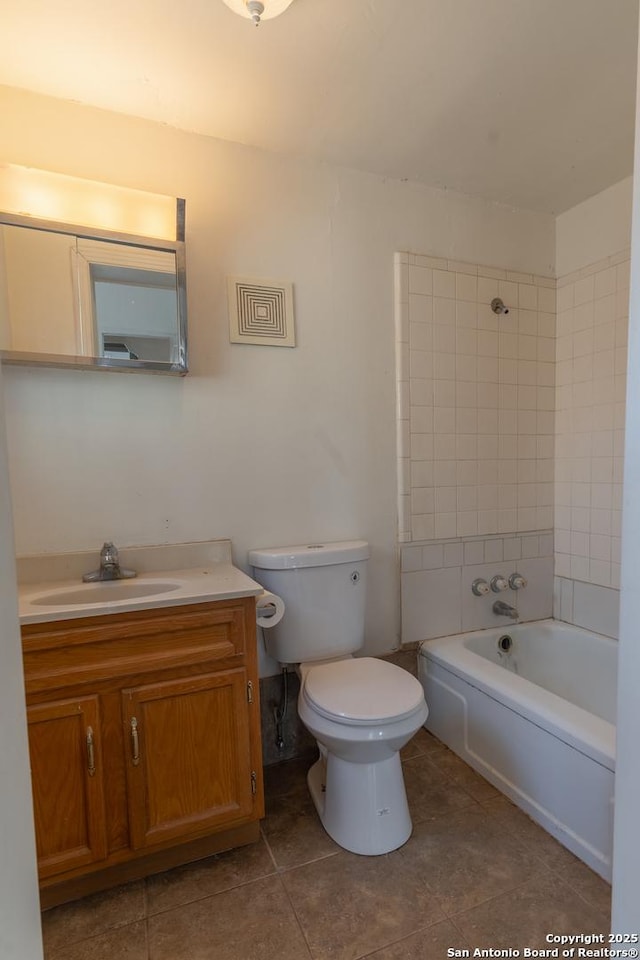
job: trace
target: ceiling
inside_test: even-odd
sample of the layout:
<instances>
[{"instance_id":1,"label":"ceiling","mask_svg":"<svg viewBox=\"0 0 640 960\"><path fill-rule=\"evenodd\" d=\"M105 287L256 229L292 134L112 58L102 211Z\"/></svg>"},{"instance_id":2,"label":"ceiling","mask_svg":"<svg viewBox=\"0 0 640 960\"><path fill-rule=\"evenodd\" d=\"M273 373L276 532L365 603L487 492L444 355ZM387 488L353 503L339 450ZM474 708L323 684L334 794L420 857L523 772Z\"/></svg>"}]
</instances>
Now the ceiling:
<instances>
[{"instance_id":1,"label":"ceiling","mask_svg":"<svg viewBox=\"0 0 640 960\"><path fill-rule=\"evenodd\" d=\"M389 177L413 180L545 213L559 213L632 173L638 0L298 0L280 17L255 26L231 12L221 0L58 0L3 0L0 21L3 36L0 83L173 125L177 128L317 160L334 162Z\"/></svg>"}]
</instances>

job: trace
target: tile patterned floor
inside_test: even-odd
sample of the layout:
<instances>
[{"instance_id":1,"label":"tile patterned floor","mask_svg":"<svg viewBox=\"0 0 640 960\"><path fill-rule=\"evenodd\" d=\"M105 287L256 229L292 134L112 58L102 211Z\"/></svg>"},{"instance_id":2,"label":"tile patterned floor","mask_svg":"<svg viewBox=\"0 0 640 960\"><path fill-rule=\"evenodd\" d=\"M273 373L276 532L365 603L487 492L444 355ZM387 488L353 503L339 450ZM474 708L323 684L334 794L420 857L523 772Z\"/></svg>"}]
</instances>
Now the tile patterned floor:
<instances>
[{"instance_id":1,"label":"tile patterned floor","mask_svg":"<svg viewBox=\"0 0 640 960\"><path fill-rule=\"evenodd\" d=\"M267 813L259 843L48 911L42 916L46 960L306 960L445 960L448 949L545 947L545 933L607 933L609 928L610 887L435 739L422 729L402 752L405 778L415 832L403 848L383 857L361 857L342 850L322 830L306 788L305 775L310 761L294 760L266 768Z\"/></svg>"}]
</instances>

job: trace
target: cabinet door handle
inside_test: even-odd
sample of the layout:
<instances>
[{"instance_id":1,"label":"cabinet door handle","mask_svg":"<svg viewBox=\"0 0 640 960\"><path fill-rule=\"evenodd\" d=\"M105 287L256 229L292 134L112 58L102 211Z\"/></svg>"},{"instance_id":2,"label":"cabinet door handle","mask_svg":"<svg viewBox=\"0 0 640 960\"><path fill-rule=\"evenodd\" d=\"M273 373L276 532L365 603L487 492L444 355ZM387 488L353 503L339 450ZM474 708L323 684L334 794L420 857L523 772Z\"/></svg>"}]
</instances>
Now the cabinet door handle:
<instances>
[{"instance_id":1,"label":"cabinet door handle","mask_svg":"<svg viewBox=\"0 0 640 960\"><path fill-rule=\"evenodd\" d=\"M94 739L92 727L88 727L86 733L86 742L87 756L88 774L91 778L94 776L96 771L95 762Z\"/></svg>"},{"instance_id":2,"label":"cabinet door handle","mask_svg":"<svg viewBox=\"0 0 640 960\"><path fill-rule=\"evenodd\" d=\"M132 717L130 721L131 740L132 760L133 765L138 765L140 760L138 725L137 717Z\"/></svg>"}]
</instances>

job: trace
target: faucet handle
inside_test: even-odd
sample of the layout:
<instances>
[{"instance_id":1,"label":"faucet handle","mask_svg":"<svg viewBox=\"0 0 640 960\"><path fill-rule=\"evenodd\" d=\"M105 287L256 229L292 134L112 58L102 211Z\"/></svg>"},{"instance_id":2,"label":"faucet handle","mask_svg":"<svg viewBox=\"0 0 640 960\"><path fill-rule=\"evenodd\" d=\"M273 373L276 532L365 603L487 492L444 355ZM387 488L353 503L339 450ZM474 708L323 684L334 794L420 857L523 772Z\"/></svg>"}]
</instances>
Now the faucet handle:
<instances>
[{"instance_id":1,"label":"faucet handle","mask_svg":"<svg viewBox=\"0 0 640 960\"><path fill-rule=\"evenodd\" d=\"M527 587L527 579L517 572L515 572L509 576L509 587L514 590L518 590Z\"/></svg>"},{"instance_id":2,"label":"faucet handle","mask_svg":"<svg viewBox=\"0 0 640 960\"><path fill-rule=\"evenodd\" d=\"M472 591L475 596L486 596L490 591L489 585L485 579L478 578L473 581L472 586Z\"/></svg>"},{"instance_id":3,"label":"faucet handle","mask_svg":"<svg viewBox=\"0 0 640 960\"><path fill-rule=\"evenodd\" d=\"M490 584L491 590L496 593L501 592L509 588L509 583L505 577L501 575L496 575L491 579Z\"/></svg>"},{"instance_id":4,"label":"faucet handle","mask_svg":"<svg viewBox=\"0 0 640 960\"><path fill-rule=\"evenodd\" d=\"M113 542L105 542L101 550L100 557L102 563L104 564L108 563L117 564L119 558L118 551Z\"/></svg>"}]
</instances>

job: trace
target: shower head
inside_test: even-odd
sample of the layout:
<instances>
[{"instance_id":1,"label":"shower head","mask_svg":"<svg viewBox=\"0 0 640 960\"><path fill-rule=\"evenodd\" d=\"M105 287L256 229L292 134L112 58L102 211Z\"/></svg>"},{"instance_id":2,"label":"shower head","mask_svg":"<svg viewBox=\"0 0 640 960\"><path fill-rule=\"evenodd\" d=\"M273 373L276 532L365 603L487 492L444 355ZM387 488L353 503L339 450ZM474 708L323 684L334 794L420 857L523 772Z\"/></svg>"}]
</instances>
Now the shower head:
<instances>
[{"instance_id":1,"label":"shower head","mask_svg":"<svg viewBox=\"0 0 640 960\"><path fill-rule=\"evenodd\" d=\"M505 315L509 313L509 308L505 306L504 302L501 298L495 297L491 302L491 307L492 311L498 315L503 314Z\"/></svg>"}]
</instances>

